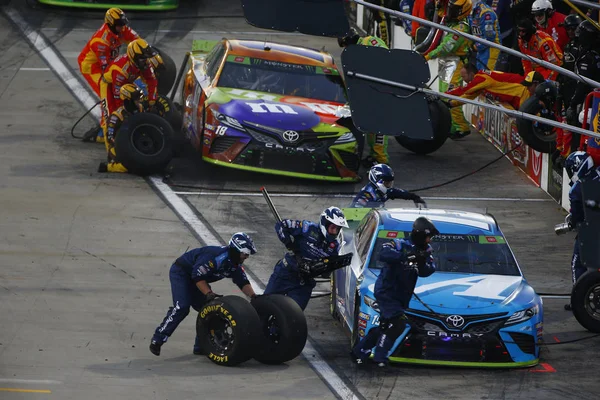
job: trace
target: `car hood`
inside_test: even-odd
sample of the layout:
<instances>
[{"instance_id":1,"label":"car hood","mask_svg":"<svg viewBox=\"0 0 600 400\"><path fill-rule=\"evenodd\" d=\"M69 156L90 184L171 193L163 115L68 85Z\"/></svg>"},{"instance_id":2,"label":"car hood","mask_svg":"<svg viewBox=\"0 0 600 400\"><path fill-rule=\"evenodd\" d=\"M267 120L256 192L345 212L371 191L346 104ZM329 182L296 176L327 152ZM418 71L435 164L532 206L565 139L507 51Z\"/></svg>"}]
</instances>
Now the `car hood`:
<instances>
[{"instance_id":1,"label":"car hood","mask_svg":"<svg viewBox=\"0 0 600 400\"><path fill-rule=\"evenodd\" d=\"M486 275L437 272L426 278L419 278L415 289L415 293L421 301L434 310L443 313L448 313L454 310L479 310L489 308L505 307L515 303L515 307L533 303L537 295L531 287L527 284L522 276ZM427 309L413 296L410 305L410 309ZM368 288L373 290L374 283Z\"/></svg>"},{"instance_id":2,"label":"car hood","mask_svg":"<svg viewBox=\"0 0 600 400\"><path fill-rule=\"evenodd\" d=\"M242 124L257 128L268 127L283 132L287 130L300 131L330 132L337 134L348 129L334 123L339 118L334 115L335 110L343 104L299 97L275 95L268 93L226 88L213 88L207 99L207 104L219 104L218 111L237 120Z\"/></svg>"}]
</instances>

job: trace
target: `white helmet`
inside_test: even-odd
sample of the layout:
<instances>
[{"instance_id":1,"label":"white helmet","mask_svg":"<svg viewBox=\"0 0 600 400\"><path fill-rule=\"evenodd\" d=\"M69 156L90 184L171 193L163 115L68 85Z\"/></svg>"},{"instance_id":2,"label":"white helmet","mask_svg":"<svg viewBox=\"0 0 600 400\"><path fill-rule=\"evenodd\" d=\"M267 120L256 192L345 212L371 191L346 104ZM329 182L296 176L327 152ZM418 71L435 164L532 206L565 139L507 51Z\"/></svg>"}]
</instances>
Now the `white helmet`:
<instances>
[{"instance_id":1,"label":"white helmet","mask_svg":"<svg viewBox=\"0 0 600 400\"><path fill-rule=\"evenodd\" d=\"M322 212L320 220L320 228L323 236L330 241L335 239L339 235L330 235L328 232L328 226L333 225L337 226L340 228L349 228L345 216L343 212L340 208L336 207L329 207Z\"/></svg>"},{"instance_id":2,"label":"white helmet","mask_svg":"<svg viewBox=\"0 0 600 400\"><path fill-rule=\"evenodd\" d=\"M552 4L550 0L535 0L533 4L532 5L532 10L531 8L532 13L534 13L547 10L552 10L553 8Z\"/></svg>"}]
</instances>

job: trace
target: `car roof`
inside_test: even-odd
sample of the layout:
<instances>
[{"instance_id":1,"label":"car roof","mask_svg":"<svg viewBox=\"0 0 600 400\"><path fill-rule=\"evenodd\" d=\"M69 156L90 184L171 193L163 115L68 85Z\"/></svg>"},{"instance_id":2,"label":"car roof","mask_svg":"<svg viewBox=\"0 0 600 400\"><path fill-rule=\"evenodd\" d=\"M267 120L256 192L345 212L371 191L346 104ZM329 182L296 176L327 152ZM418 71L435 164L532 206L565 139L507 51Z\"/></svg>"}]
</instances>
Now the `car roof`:
<instances>
[{"instance_id":1,"label":"car roof","mask_svg":"<svg viewBox=\"0 0 600 400\"><path fill-rule=\"evenodd\" d=\"M380 229L384 230L401 231L411 231L414 220L421 216L426 217L432 221L441 234L502 235L497 223L492 215L457 210L437 209L395 208L379 210L380 220L383 225Z\"/></svg>"},{"instance_id":2,"label":"car roof","mask_svg":"<svg viewBox=\"0 0 600 400\"><path fill-rule=\"evenodd\" d=\"M304 47L278 43L267 41L245 40L226 40L229 45L229 54L239 56L253 57L267 60L285 62L297 64L308 65L331 67L335 67L333 58L329 53Z\"/></svg>"}]
</instances>

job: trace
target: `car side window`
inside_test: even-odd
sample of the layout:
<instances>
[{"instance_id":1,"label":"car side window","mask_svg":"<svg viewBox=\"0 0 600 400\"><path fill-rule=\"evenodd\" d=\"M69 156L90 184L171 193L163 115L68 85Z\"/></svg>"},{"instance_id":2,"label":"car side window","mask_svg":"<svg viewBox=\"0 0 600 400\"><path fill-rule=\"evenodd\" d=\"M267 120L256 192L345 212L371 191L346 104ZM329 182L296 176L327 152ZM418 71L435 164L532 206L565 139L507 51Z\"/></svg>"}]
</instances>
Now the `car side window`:
<instances>
[{"instance_id":1,"label":"car side window","mask_svg":"<svg viewBox=\"0 0 600 400\"><path fill-rule=\"evenodd\" d=\"M356 234L356 246L358 254L363 264L366 260L366 258L372 239L373 235L377 229L378 221L377 214L374 212L370 212L367 216L361 223L357 229Z\"/></svg>"},{"instance_id":2,"label":"car side window","mask_svg":"<svg viewBox=\"0 0 600 400\"><path fill-rule=\"evenodd\" d=\"M207 76L212 80L215 76L220 65L226 50L224 44L220 43L221 44L216 45L208 56L206 62L207 66L206 68Z\"/></svg>"}]
</instances>

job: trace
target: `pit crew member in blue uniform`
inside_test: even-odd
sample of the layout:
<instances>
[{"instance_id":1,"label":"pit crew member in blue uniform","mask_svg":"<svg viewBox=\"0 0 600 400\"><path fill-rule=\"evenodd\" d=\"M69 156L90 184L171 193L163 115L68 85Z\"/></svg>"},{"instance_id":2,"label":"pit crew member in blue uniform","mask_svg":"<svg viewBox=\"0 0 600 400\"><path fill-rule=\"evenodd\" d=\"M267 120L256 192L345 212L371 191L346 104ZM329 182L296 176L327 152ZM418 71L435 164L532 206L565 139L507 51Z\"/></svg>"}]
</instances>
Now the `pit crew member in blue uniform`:
<instances>
[{"instance_id":1,"label":"pit crew member in blue uniform","mask_svg":"<svg viewBox=\"0 0 600 400\"><path fill-rule=\"evenodd\" d=\"M418 277L427 277L435 272L435 265L430 244L431 237L440 233L430 220L424 217L420 217L415 220L409 239L394 239L384 244L379 256L379 260L385 263L375 283L374 292L375 299L380 311L380 325L371 329L365 337L352 349L351 356L356 363L363 364L371 354L373 347L375 347L374 360L379 366L383 367L387 365L389 356L407 335L410 329L405 312L409 305Z\"/></svg>"},{"instance_id":2,"label":"pit crew member in blue uniform","mask_svg":"<svg viewBox=\"0 0 600 400\"><path fill-rule=\"evenodd\" d=\"M412 200L416 204L423 204L427 207L426 202L419 196L413 193L397 188L392 187L394 179L394 174L392 168L385 164L376 164L369 170L369 183L363 187L353 200L351 207L358 208L383 206L387 200L394 199Z\"/></svg>"},{"instance_id":3,"label":"pit crew member in blue uniform","mask_svg":"<svg viewBox=\"0 0 600 400\"><path fill-rule=\"evenodd\" d=\"M576 230L580 224L585 221L581 179L591 179L595 181L600 181L600 167L595 167L593 159L589 154L583 151L577 151L570 154L565 161L564 165L568 175L571 180L570 185L572 185L569 192L570 208L570 214L567 218L570 228ZM575 241L571 265L572 271L572 280L574 284L581 275L587 271L587 268L581 264L579 252L579 236L577 235Z\"/></svg>"},{"instance_id":4,"label":"pit crew member in blue uniform","mask_svg":"<svg viewBox=\"0 0 600 400\"><path fill-rule=\"evenodd\" d=\"M276 265L263 294L284 294L295 300L302 309L306 308L316 283L314 279L304 267L313 261L326 257L339 254L342 227L349 228L342 210L336 207L330 207L322 212L319 224L313 222L287 219L276 223L275 227L279 240L286 246L289 251Z\"/></svg>"},{"instance_id":5,"label":"pit crew member in blue uniform","mask_svg":"<svg viewBox=\"0 0 600 400\"><path fill-rule=\"evenodd\" d=\"M256 248L251 238L243 232L237 232L231 238L228 246L208 246L188 251L178 258L171 267L169 274L174 305L170 307L164 320L156 329L150 344L150 350L154 355L159 356L161 347L173 333L177 327L189 313L191 306L197 311L206 303L220 296L214 293L211 288L210 283L226 278L231 278L244 294L252 298L257 297L249 281L242 264L250 255L256 253ZM202 354L198 336L196 337L193 352L198 355Z\"/></svg>"}]
</instances>

